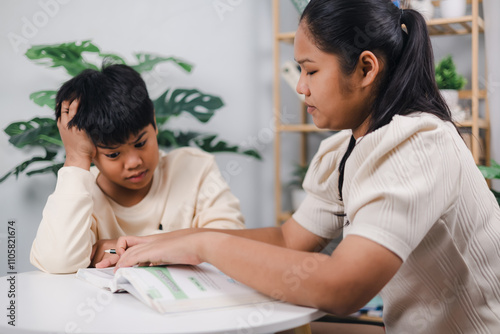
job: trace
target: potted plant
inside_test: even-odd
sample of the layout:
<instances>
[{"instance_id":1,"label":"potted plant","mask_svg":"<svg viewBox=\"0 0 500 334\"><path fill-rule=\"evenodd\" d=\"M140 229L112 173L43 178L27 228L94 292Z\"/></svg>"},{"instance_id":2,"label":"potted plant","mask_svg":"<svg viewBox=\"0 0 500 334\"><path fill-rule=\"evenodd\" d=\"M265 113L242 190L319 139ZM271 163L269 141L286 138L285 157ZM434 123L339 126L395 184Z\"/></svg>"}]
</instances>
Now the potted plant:
<instances>
[{"instance_id":1,"label":"potted plant","mask_svg":"<svg viewBox=\"0 0 500 334\"><path fill-rule=\"evenodd\" d=\"M459 95L458 90L462 89L466 85L467 81L464 77L458 74L452 56L450 55L442 59L437 65L435 69L435 77L437 85L451 112L452 118L456 121L462 121L465 116L459 105Z\"/></svg>"},{"instance_id":2,"label":"potted plant","mask_svg":"<svg viewBox=\"0 0 500 334\"><path fill-rule=\"evenodd\" d=\"M486 179L500 179L500 164L493 160L491 160L491 166L478 166L481 172ZM491 190L495 196L496 199L500 206L500 192L499 192L492 189Z\"/></svg>"},{"instance_id":3,"label":"potted plant","mask_svg":"<svg viewBox=\"0 0 500 334\"><path fill-rule=\"evenodd\" d=\"M160 147L169 149L184 146L196 146L208 152L231 152L250 156L260 160L261 157L257 151L250 149L246 150L218 139L216 134L174 130L167 126L169 120L185 113L189 114L202 123L207 123L224 104L220 97L204 93L196 89L172 89L168 88L157 98L153 100L158 128L158 140ZM42 148L46 155L36 155L14 167L0 178L0 183L12 176L18 176L23 173L29 176L35 174L52 173L56 174L64 160L62 156L63 146L53 115L57 90L41 90L31 94L30 99L40 107L50 107L50 117L35 117L30 120L11 123L4 130L9 137L9 142L19 149L34 148ZM88 41L75 42L52 45L36 45L27 50L26 57L36 63L54 68L63 67L70 76L75 76L85 69L93 69L98 70L99 66L86 60L84 54L97 58L99 64L105 60L115 63L126 64L125 60L117 54L104 53L94 44ZM173 57L166 57L144 53L136 53L136 64L127 64L141 74L153 70L158 63L171 62L186 72L190 72L194 66L183 60ZM32 167L28 172L28 167Z\"/></svg>"},{"instance_id":4,"label":"potted plant","mask_svg":"<svg viewBox=\"0 0 500 334\"><path fill-rule=\"evenodd\" d=\"M290 191L292 206L292 211L296 211L301 203L305 199L306 193L302 187L309 165L302 165L296 164L293 173L293 177L292 181L288 184Z\"/></svg>"}]
</instances>

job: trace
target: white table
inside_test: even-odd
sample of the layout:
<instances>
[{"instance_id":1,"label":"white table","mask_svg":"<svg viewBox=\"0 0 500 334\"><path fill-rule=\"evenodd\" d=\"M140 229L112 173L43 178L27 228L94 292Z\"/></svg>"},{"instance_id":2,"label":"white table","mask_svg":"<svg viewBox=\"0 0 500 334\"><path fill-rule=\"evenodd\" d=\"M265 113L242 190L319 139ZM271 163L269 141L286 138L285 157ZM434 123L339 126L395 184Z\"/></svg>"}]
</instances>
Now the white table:
<instances>
[{"instance_id":1,"label":"white table","mask_svg":"<svg viewBox=\"0 0 500 334\"><path fill-rule=\"evenodd\" d=\"M71 275L52 275L36 271L16 275L15 289L12 289L7 275L0 278L0 316L0 334L13 333L101 333L112 334L183 333L235 333L242 334L271 333L301 326L321 317L324 313L312 308L302 307L280 302L273 302L228 308L171 314L160 314L146 306L131 295L125 293L113 294L108 291L98 288ZM15 303L15 328L8 324L10 311L7 309L13 299ZM15 291L15 299L9 297L9 290Z\"/></svg>"}]
</instances>

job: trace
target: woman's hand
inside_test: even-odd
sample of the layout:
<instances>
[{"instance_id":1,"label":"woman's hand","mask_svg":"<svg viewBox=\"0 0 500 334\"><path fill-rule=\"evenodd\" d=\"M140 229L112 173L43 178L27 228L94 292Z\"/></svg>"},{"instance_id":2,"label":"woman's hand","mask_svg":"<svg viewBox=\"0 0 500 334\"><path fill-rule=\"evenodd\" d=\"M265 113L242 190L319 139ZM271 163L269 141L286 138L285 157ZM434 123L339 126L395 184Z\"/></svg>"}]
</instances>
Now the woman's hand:
<instances>
[{"instance_id":1,"label":"woman's hand","mask_svg":"<svg viewBox=\"0 0 500 334\"><path fill-rule=\"evenodd\" d=\"M117 243L117 239L101 239L96 242L93 246L91 258L91 267L102 268L110 267L115 266L120 257L116 254L109 254L104 252L105 250L110 249L114 249Z\"/></svg>"},{"instance_id":2,"label":"woman's hand","mask_svg":"<svg viewBox=\"0 0 500 334\"><path fill-rule=\"evenodd\" d=\"M58 129L66 151L66 158L64 166L74 166L89 170L93 159L96 154L96 148L95 146L85 131L80 130L76 127L68 128L68 124L76 114L78 109L79 100L74 100L71 104L67 101L63 101L61 105L61 115L57 123Z\"/></svg>"},{"instance_id":3,"label":"woman's hand","mask_svg":"<svg viewBox=\"0 0 500 334\"><path fill-rule=\"evenodd\" d=\"M117 253L121 256L115 268L137 265L182 264L196 265L204 262L202 258L203 252L205 248L206 240L210 240L211 245L217 244L218 236L222 234L215 232L208 232L204 233L198 233L190 234L173 238L166 235L159 235L144 237L122 237L118 240L117 247Z\"/></svg>"}]
</instances>

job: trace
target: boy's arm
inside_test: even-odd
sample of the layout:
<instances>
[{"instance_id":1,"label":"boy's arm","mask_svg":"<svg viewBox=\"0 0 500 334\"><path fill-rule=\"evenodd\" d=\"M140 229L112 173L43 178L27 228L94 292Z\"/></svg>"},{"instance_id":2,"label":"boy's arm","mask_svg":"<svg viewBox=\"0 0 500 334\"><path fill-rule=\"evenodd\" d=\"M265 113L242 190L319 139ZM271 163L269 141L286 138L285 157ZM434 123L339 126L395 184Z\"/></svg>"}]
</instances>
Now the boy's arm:
<instances>
[{"instance_id":1,"label":"boy's arm","mask_svg":"<svg viewBox=\"0 0 500 334\"><path fill-rule=\"evenodd\" d=\"M75 127L68 129L67 125L77 112L79 102L75 101L70 106L68 102L62 102L61 116L58 120L58 126L66 151L66 160L65 165L58 173L56 189L49 197L43 212L43 218L32 246L30 258L32 264L44 271L52 273L71 273L82 267L89 267L93 243L97 240L91 228L92 224L93 203L91 194L94 178L89 171L92 158L95 153L95 147L84 131L79 130Z\"/></svg>"},{"instance_id":2,"label":"boy's arm","mask_svg":"<svg viewBox=\"0 0 500 334\"><path fill-rule=\"evenodd\" d=\"M88 267L93 244L95 240L95 236L91 229L92 223L93 202L90 190L94 179L90 172L74 167L64 167L59 171L56 188L53 194L49 196L43 212L43 216L33 243L30 257L31 263L41 270L51 273L71 273L82 267Z\"/></svg>"}]
</instances>

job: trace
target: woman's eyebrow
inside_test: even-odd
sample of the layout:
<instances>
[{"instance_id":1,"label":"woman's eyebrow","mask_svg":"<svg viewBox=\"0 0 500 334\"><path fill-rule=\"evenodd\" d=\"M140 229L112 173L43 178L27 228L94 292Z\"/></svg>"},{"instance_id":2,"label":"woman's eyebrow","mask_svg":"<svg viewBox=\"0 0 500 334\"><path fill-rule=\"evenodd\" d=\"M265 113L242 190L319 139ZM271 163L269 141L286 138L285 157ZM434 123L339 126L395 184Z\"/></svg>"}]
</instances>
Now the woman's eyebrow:
<instances>
[{"instance_id":1,"label":"woman's eyebrow","mask_svg":"<svg viewBox=\"0 0 500 334\"><path fill-rule=\"evenodd\" d=\"M305 59L295 60L298 64L302 64L306 62L309 62L314 63L314 61L308 58L303 58Z\"/></svg>"}]
</instances>

